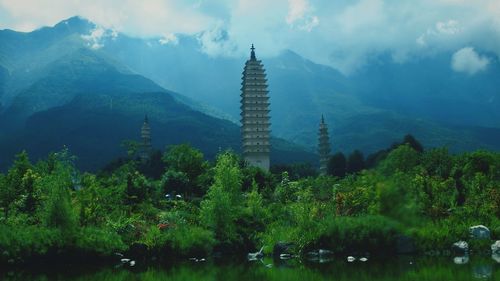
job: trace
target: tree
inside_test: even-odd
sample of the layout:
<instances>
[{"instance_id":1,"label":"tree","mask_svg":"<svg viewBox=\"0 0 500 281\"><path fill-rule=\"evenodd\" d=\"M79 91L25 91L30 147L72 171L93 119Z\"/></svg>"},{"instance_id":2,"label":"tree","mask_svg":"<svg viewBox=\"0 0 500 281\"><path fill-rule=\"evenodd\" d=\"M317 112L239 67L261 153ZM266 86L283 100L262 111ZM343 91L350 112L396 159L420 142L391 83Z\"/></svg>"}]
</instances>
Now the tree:
<instances>
[{"instance_id":1,"label":"tree","mask_svg":"<svg viewBox=\"0 0 500 281\"><path fill-rule=\"evenodd\" d=\"M425 150L424 149L421 143L417 140L410 134L408 134L404 136L403 143L401 144L407 144L416 151L420 153L421 153Z\"/></svg>"},{"instance_id":2,"label":"tree","mask_svg":"<svg viewBox=\"0 0 500 281\"><path fill-rule=\"evenodd\" d=\"M365 165L364 161L364 157L362 153L358 150L354 150L349 156L348 158L346 172L349 173L356 173L364 169Z\"/></svg>"},{"instance_id":3,"label":"tree","mask_svg":"<svg viewBox=\"0 0 500 281\"><path fill-rule=\"evenodd\" d=\"M339 152L330 157L330 158L328 162L327 169L327 173L330 175L342 178L343 177L345 176L346 172L346 167L347 163L345 155L341 152Z\"/></svg>"},{"instance_id":4,"label":"tree","mask_svg":"<svg viewBox=\"0 0 500 281\"><path fill-rule=\"evenodd\" d=\"M236 230L236 220L239 216L241 203L242 202L241 193L242 176L237 157L229 152L227 152L218 156L215 170L214 183L209 189L206 197L201 203L201 208L200 215L204 224L214 231L216 238L223 243L232 243L237 239Z\"/></svg>"},{"instance_id":5,"label":"tree","mask_svg":"<svg viewBox=\"0 0 500 281\"><path fill-rule=\"evenodd\" d=\"M28 155L26 151L22 151L21 153L17 154L14 163L8 172L2 184L0 184L0 206L4 209L4 213L7 218L12 203L28 190L32 187L25 177L26 173L34 168L30 162Z\"/></svg>"},{"instance_id":6,"label":"tree","mask_svg":"<svg viewBox=\"0 0 500 281\"><path fill-rule=\"evenodd\" d=\"M429 175L434 176L438 176L444 179L448 178L451 174L453 166L453 162L454 162L453 158L449 153L447 148L435 148L437 149L428 150L423 154L422 165L425 168Z\"/></svg>"},{"instance_id":7,"label":"tree","mask_svg":"<svg viewBox=\"0 0 500 281\"><path fill-rule=\"evenodd\" d=\"M167 171L163 178L165 179L172 178L175 174L175 178L179 178L180 173L184 175L183 177L187 179L183 192L185 195L190 194L202 195L199 177L207 171L209 165L204 159L202 152L194 148L187 144L182 144L180 145L171 146L165 154L164 153L163 160L167 166ZM167 189L172 187L166 186Z\"/></svg>"},{"instance_id":8,"label":"tree","mask_svg":"<svg viewBox=\"0 0 500 281\"><path fill-rule=\"evenodd\" d=\"M398 171L406 173L410 172L412 169L420 163L420 154L411 147L409 145L405 144L391 151L387 157L380 166L380 170L387 175L390 175Z\"/></svg>"}]
</instances>

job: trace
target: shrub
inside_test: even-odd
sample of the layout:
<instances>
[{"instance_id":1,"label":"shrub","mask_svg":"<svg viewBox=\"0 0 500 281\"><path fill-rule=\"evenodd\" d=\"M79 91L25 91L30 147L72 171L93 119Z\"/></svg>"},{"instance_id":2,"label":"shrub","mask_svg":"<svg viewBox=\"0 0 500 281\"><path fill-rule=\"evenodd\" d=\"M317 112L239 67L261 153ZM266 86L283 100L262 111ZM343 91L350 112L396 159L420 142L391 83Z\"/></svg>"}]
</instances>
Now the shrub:
<instances>
[{"instance_id":1,"label":"shrub","mask_svg":"<svg viewBox=\"0 0 500 281\"><path fill-rule=\"evenodd\" d=\"M75 244L76 249L88 253L92 253L97 254L103 256L107 256L117 252L125 250L126 246L123 242L120 236L115 232L105 229L100 229L92 227L87 227L79 229L79 232Z\"/></svg>"},{"instance_id":2,"label":"shrub","mask_svg":"<svg viewBox=\"0 0 500 281\"><path fill-rule=\"evenodd\" d=\"M334 217L326 221L325 230L318 240L308 245L308 248L315 247L324 247L338 253L361 252L365 252L381 254L385 254L395 252L397 236L401 233L399 224L396 222L381 216L364 216L360 217Z\"/></svg>"}]
</instances>

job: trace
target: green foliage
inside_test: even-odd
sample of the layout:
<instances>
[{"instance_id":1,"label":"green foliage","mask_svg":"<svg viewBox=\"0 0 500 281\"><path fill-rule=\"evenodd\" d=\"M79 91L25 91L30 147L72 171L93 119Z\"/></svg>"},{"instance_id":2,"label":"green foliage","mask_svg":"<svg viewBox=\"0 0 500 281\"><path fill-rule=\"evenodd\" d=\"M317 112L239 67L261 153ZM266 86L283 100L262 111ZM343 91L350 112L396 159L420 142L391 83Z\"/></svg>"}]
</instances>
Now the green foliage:
<instances>
[{"instance_id":1,"label":"green foliage","mask_svg":"<svg viewBox=\"0 0 500 281\"><path fill-rule=\"evenodd\" d=\"M383 163L380 168L383 174L389 175L398 172L408 173L420 163L420 155L412 148L408 145L402 145L397 148L391 151Z\"/></svg>"},{"instance_id":2,"label":"green foliage","mask_svg":"<svg viewBox=\"0 0 500 281\"><path fill-rule=\"evenodd\" d=\"M203 223L214 231L216 239L223 243L231 243L237 240L236 229L237 228L236 221L241 211L240 208L242 199L241 194L242 175L237 158L232 154L227 152L218 156L217 163L215 167L214 184L210 187L205 199L201 203L201 208L200 215Z\"/></svg>"},{"instance_id":3,"label":"green foliage","mask_svg":"<svg viewBox=\"0 0 500 281\"><path fill-rule=\"evenodd\" d=\"M2 255L0 255L0 261L6 262L9 260L19 261L22 259L27 259L41 255L44 255L51 251L62 249L64 240L60 230L56 229L44 228L33 226L8 226L0 224L0 248L2 251Z\"/></svg>"},{"instance_id":4,"label":"green foliage","mask_svg":"<svg viewBox=\"0 0 500 281\"><path fill-rule=\"evenodd\" d=\"M367 253L375 253L382 250L385 255L396 251L396 237L401 233L399 224L396 222L381 216L362 216L360 217L338 217L327 220L324 232L314 244L309 246L321 247L325 247L339 253L341 252L346 253L358 252Z\"/></svg>"},{"instance_id":5,"label":"green foliage","mask_svg":"<svg viewBox=\"0 0 500 281\"><path fill-rule=\"evenodd\" d=\"M328 162L327 171L328 175L329 175L341 178L345 176L347 168L347 161L345 155L341 152L340 152L331 156Z\"/></svg>"},{"instance_id":6,"label":"green foliage","mask_svg":"<svg viewBox=\"0 0 500 281\"><path fill-rule=\"evenodd\" d=\"M204 228L196 226L181 226L168 232L168 240L174 252L182 256L186 256L195 255L203 256L209 254L216 242L213 232Z\"/></svg>"},{"instance_id":7,"label":"green foliage","mask_svg":"<svg viewBox=\"0 0 500 281\"><path fill-rule=\"evenodd\" d=\"M71 205L70 196L66 186L62 185L57 182L53 182L53 187L47 200L45 204L43 218L44 224L49 227L61 229L63 231L71 232L75 231L76 225L77 223L76 216Z\"/></svg>"},{"instance_id":8,"label":"green foliage","mask_svg":"<svg viewBox=\"0 0 500 281\"><path fill-rule=\"evenodd\" d=\"M346 172L351 174L359 172L365 168L364 156L363 155L359 150L354 150L349 156L347 160L346 168Z\"/></svg>"},{"instance_id":9,"label":"green foliage","mask_svg":"<svg viewBox=\"0 0 500 281\"><path fill-rule=\"evenodd\" d=\"M204 173L207 168L208 164L204 159L202 152L194 148L187 144L181 144L179 145L171 146L168 150L163 157L163 159L166 163L169 169L185 173L190 181L195 181L197 177Z\"/></svg>"},{"instance_id":10,"label":"green foliage","mask_svg":"<svg viewBox=\"0 0 500 281\"><path fill-rule=\"evenodd\" d=\"M96 254L103 256L110 256L114 253L124 251L127 247L122 241L121 237L115 232L106 229L91 227L87 227L83 228L80 228L75 242L75 247L82 252Z\"/></svg>"},{"instance_id":11,"label":"green foliage","mask_svg":"<svg viewBox=\"0 0 500 281\"><path fill-rule=\"evenodd\" d=\"M176 193L184 194L184 196L191 195L195 195L200 196L204 194L205 190L203 186L204 180L202 176L207 170L209 165L204 159L202 152L194 148L187 144L182 144L169 147L168 151L164 154L163 159L167 166L167 172L163 175L163 183L165 193L173 191Z\"/></svg>"},{"instance_id":12,"label":"green foliage","mask_svg":"<svg viewBox=\"0 0 500 281\"><path fill-rule=\"evenodd\" d=\"M72 251L106 257L117 251L124 251L135 242L142 242L156 255L208 255L215 247L219 251L251 251L266 245L267 252L279 241L292 242L299 254L311 248L326 248L339 252L355 252L388 253L394 250L398 235L411 236L420 252L449 249L452 243L468 238L468 227L482 223L490 228L493 239L498 239L500 231L500 154L484 151L453 155L445 149L434 149L419 153L410 143L391 147L375 169L365 169L343 177L321 176L292 179L287 171L283 171L279 183L274 175L252 167L242 167L240 159L233 153L228 152L218 155L215 167L211 168L198 152L186 145L172 148L164 157L169 166L161 179L151 178L141 172L134 161L127 162L113 170L97 175L88 173L80 174L74 167L74 157L66 150L50 155L47 159L32 165L26 153L21 153L6 175L0 174L0 252L5 254L0 259L4 262L12 259L17 262L50 254ZM165 198L165 192L183 193L183 197ZM191 164L198 167L191 170ZM485 248L478 244L477 249Z\"/></svg>"}]
</instances>

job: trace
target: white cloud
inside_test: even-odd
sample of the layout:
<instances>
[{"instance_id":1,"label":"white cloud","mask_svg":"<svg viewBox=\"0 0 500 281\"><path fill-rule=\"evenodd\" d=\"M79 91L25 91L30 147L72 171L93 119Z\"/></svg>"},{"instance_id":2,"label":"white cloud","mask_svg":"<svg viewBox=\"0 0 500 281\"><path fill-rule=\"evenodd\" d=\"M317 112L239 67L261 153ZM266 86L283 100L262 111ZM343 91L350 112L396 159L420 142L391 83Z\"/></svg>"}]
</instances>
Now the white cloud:
<instances>
[{"instance_id":1,"label":"white cloud","mask_svg":"<svg viewBox=\"0 0 500 281\"><path fill-rule=\"evenodd\" d=\"M291 25L292 24L296 21L303 18L308 11L309 9L309 4L307 0L288 0L289 5L289 9L288 14L286 18L286 22Z\"/></svg>"},{"instance_id":2,"label":"white cloud","mask_svg":"<svg viewBox=\"0 0 500 281\"><path fill-rule=\"evenodd\" d=\"M87 34L81 35L81 38L87 42L87 46L88 46L93 49L99 49L103 47L104 47L104 43L107 38L111 38L109 39L114 40L118 37L118 33L116 30L110 29L106 29L101 26L97 26ZM64 23L67 24L67 22Z\"/></svg>"},{"instance_id":3,"label":"white cloud","mask_svg":"<svg viewBox=\"0 0 500 281\"><path fill-rule=\"evenodd\" d=\"M436 29L439 33L444 34L449 34L451 35L456 34L460 32L460 29L459 22L455 20L449 20L446 22L437 22L436 25Z\"/></svg>"},{"instance_id":4,"label":"white cloud","mask_svg":"<svg viewBox=\"0 0 500 281\"><path fill-rule=\"evenodd\" d=\"M459 72L468 73L466 74L472 75L478 72L486 70L486 69L490 62L489 58L485 56L481 56L471 47L466 47L459 50L453 54L452 59L451 66L454 71Z\"/></svg>"},{"instance_id":5,"label":"white cloud","mask_svg":"<svg viewBox=\"0 0 500 281\"><path fill-rule=\"evenodd\" d=\"M201 51L211 56L233 55L237 49L235 44L230 40L229 34L224 25L223 22L219 22L213 26L212 29L207 30L200 33L197 39L201 46Z\"/></svg>"},{"instance_id":6,"label":"white cloud","mask_svg":"<svg viewBox=\"0 0 500 281\"><path fill-rule=\"evenodd\" d=\"M200 43L200 50L211 55L224 56L248 56L249 45L255 42L259 57L272 56L286 49L291 49L316 62L332 66L347 74L354 72L382 54L388 54L399 63L442 52L452 52L464 46L471 45L485 51L500 55L500 4L498 0L397 0L344 0L340 1L324 0L174 0L85 0L0 0L0 28L11 28L26 31L45 25L53 25L63 19L76 15L80 15L105 28L110 28L133 36L162 38L159 43L175 44L177 36L186 34L196 36ZM103 44L102 40L91 43L97 48Z\"/></svg>"},{"instance_id":7,"label":"white cloud","mask_svg":"<svg viewBox=\"0 0 500 281\"><path fill-rule=\"evenodd\" d=\"M87 44L93 49L98 49L103 47L104 46L101 42L101 40L107 31L104 28L100 27L96 27L95 29L91 30L89 34L80 36L87 42Z\"/></svg>"},{"instance_id":8,"label":"white cloud","mask_svg":"<svg viewBox=\"0 0 500 281\"><path fill-rule=\"evenodd\" d=\"M163 45L169 44L176 45L179 43L178 37L173 33L168 33L170 34L165 34L161 39L160 37L159 42L162 46Z\"/></svg>"}]
</instances>

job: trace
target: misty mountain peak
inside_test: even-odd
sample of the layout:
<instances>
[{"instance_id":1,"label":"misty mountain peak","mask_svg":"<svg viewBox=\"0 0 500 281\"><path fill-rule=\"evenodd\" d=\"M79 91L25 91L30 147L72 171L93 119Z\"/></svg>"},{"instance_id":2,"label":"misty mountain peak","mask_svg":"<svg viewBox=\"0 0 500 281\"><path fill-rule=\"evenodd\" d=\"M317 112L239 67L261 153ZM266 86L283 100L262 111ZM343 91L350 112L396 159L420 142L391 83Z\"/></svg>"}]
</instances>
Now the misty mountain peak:
<instances>
[{"instance_id":1,"label":"misty mountain peak","mask_svg":"<svg viewBox=\"0 0 500 281\"><path fill-rule=\"evenodd\" d=\"M96 27L96 24L95 24L87 19L84 18L79 16L74 16L67 19L61 21L54 26L55 31L56 30L61 30L73 32L78 33L88 33L88 32Z\"/></svg>"}]
</instances>

